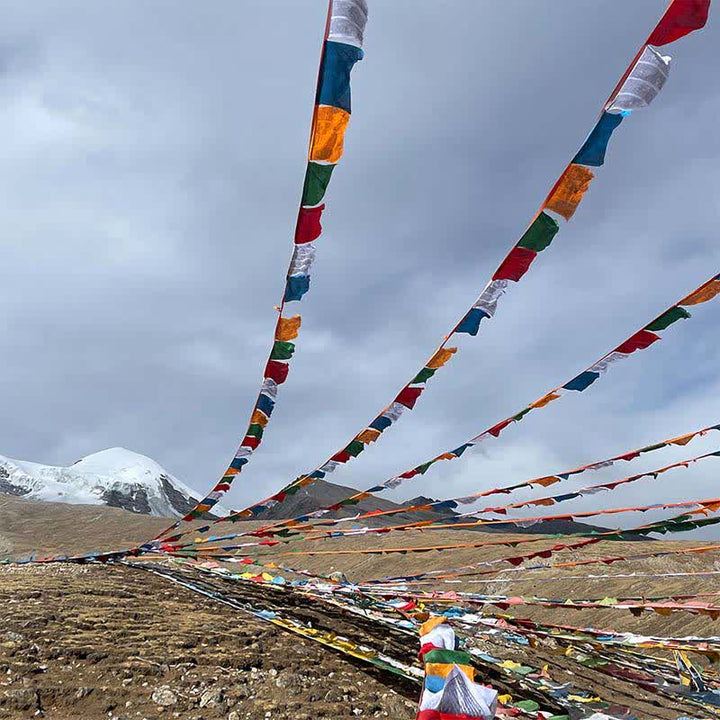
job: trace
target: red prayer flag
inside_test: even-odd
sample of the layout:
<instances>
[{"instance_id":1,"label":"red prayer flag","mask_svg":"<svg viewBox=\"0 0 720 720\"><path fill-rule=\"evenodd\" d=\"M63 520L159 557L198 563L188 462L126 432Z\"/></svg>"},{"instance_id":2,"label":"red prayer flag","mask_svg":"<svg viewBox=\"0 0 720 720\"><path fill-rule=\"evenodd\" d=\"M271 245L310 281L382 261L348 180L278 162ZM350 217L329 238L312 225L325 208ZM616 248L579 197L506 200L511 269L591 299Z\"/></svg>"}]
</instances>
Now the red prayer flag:
<instances>
[{"instance_id":1,"label":"red prayer flag","mask_svg":"<svg viewBox=\"0 0 720 720\"><path fill-rule=\"evenodd\" d=\"M489 430L487 432L497 438L503 430L512 422L512 419L506 419L495 426Z\"/></svg>"},{"instance_id":2,"label":"red prayer flag","mask_svg":"<svg viewBox=\"0 0 720 720\"><path fill-rule=\"evenodd\" d=\"M344 450L335 454L330 460L341 463L345 463L349 461L352 456Z\"/></svg>"},{"instance_id":3,"label":"red prayer flag","mask_svg":"<svg viewBox=\"0 0 720 720\"><path fill-rule=\"evenodd\" d=\"M640 452L631 452L624 455L618 457L618 459L622 460L629 461L633 460L640 456Z\"/></svg>"},{"instance_id":4,"label":"red prayer flag","mask_svg":"<svg viewBox=\"0 0 720 720\"><path fill-rule=\"evenodd\" d=\"M256 437L247 435L243 440L241 444L243 446L252 448L254 450L260 445L261 439Z\"/></svg>"},{"instance_id":5,"label":"red prayer flag","mask_svg":"<svg viewBox=\"0 0 720 720\"><path fill-rule=\"evenodd\" d=\"M274 360L270 360L267 364L265 369L264 378L269 378L275 381L278 385L283 383L286 381L289 371L289 364Z\"/></svg>"},{"instance_id":6,"label":"red prayer flag","mask_svg":"<svg viewBox=\"0 0 720 720\"><path fill-rule=\"evenodd\" d=\"M418 387L410 387L408 386L403 389L395 399L395 401L412 410L419 397L423 391L424 388Z\"/></svg>"},{"instance_id":7,"label":"red prayer flag","mask_svg":"<svg viewBox=\"0 0 720 720\"><path fill-rule=\"evenodd\" d=\"M302 207L299 212L295 235L295 244L303 244L313 241L319 237L322 233L321 218L325 205L323 204L319 206L311 208Z\"/></svg>"},{"instance_id":8,"label":"red prayer flag","mask_svg":"<svg viewBox=\"0 0 720 720\"><path fill-rule=\"evenodd\" d=\"M648 330L641 330L617 347L615 351L620 353L629 354L639 350L645 349L655 342L660 339L660 336Z\"/></svg>"},{"instance_id":9,"label":"red prayer flag","mask_svg":"<svg viewBox=\"0 0 720 720\"><path fill-rule=\"evenodd\" d=\"M231 486L229 483L219 483L214 487L214 491L226 491L230 490Z\"/></svg>"},{"instance_id":10,"label":"red prayer flag","mask_svg":"<svg viewBox=\"0 0 720 720\"><path fill-rule=\"evenodd\" d=\"M515 247L508 255L502 263L494 275L492 280L504 280L519 281L526 272L537 255L535 251L522 247Z\"/></svg>"},{"instance_id":11,"label":"red prayer flag","mask_svg":"<svg viewBox=\"0 0 720 720\"><path fill-rule=\"evenodd\" d=\"M710 4L710 0L675 0L672 4L651 35L648 44L660 46L673 42L698 29L704 27L707 22Z\"/></svg>"},{"instance_id":12,"label":"red prayer flag","mask_svg":"<svg viewBox=\"0 0 720 720\"><path fill-rule=\"evenodd\" d=\"M400 475L401 478L405 479L409 479L419 474L418 470L413 469L413 470L408 471Z\"/></svg>"}]
</instances>

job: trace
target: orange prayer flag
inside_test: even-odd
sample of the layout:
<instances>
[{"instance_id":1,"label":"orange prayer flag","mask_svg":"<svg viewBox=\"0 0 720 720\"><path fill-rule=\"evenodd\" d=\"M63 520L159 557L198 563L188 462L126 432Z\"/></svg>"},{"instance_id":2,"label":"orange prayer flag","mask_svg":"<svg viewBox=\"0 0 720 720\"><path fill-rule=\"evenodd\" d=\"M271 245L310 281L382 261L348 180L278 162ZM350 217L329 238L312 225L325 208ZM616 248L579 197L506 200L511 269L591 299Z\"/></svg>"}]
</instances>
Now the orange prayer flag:
<instances>
[{"instance_id":1,"label":"orange prayer flag","mask_svg":"<svg viewBox=\"0 0 720 720\"><path fill-rule=\"evenodd\" d=\"M296 484L302 487L306 486L315 482L315 478L313 478L308 476L304 476L298 480Z\"/></svg>"},{"instance_id":2,"label":"orange prayer flag","mask_svg":"<svg viewBox=\"0 0 720 720\"><path fill-rule=\"evenodd\" d=\"M696 433L691 433L686 435L680 436L668 441L668 444L679 445L683 446L689 443L696 435Z\"/></svg>"},{"instance_id":3,"label":"orange prayer flag","mask_svg":"<svg viewBox=\"0 0 720 720\"><path fill-rule=\"evenodd\" d=\"M224 477L231 475L236 475L240 473L239 469L233 467L229 467L224 473Z\"/></svg>"},{"instance_id":4,"label":"orange prayer flag","mask_svg":"<svg viewBox=\"0 0 720 720\"><path fill-rule=\"evenodd\" d=\"M552 210L568 220L572 217L586 192L594 175L589 169L581 165L571 164L562 176L560 181L547 200L544 209Z\"/></svg>"},{"instance_id":5,"label":"orange prayer flag","mask_svg":"<svg viewBox=\"0 0 720 720\"><path fill-rule=\"evenodd\" d=\"M531 481L530 484L533 485L537 484L544 487L548 487L553 484L560 482L560 478L555 476L546 476L548 477L539 478Z\"/></svg>"},{"instance_id":6,"label":"orange prayer flag","mask_svg":"<svg viewBox=\"0 0 720 720\"><path fill-rule=\"evenodd\" d=\"M276 340L285 342L290 341L298 337L299 331L301 324L301 315L296 315L288 318L280 318L277 328L275 338Z\"/></svg>"},{"instance_id":7,"label":"orange prayer flag","mask_svg":"<svg viewBox=\"0 0 720 720\"><path fill-rule=\"evenodd\" d=\"M313 131L309 160L315 162L337 163L343 155L344 137L350 116L346 111L336 107L320 105L316 109L315 125Z\"/></svg>"},{"instance_id":8,"label":"orange prayer flag","mask_svg":"<svg viewBox=\"0 0 720 720\"><path fill-rule=\"evenodd\" d=\"M544 498L533 501L527 503L528 505L537 506L551 506L555 504L555 501L551 498Z\"/></svg>"},{"instance_id":9,"label":"orange prayer flag","mask_svg":"<svg viewBox=\"0 0 720 720\"><path fill-rule=\"evenodd\" d=\"M367 428L361 432L355 439L362 443L367 444L374 442L378 439L381 434L381 432L372 428Z\"/></svg>"},{"instance_id":10,"label":"orange prayer flag","mask_svg":"<svg viewBox=\"0 0 720 720\"><path fill-rule=\"evenodd\" d=\"M269 419L266 415L259 410L256 409L253 414L251 418L251 424L257 424L264 428L268 425Z\"/></svg>"},{"instance_id":11,"label":"orange prayer flag","mask_svg":"<svg viewBox=\"0 0 720 720\"><path fill-rule=\"evenodd\" d=\"M439 369L445 365L457 351L457 346L452 348L443 348L437 351L435 354L427 364L426 367L433 369Z\"/></svg>"},{"instance_id":12,"label":"orange prayer flag","mask_svg":"<svg viewBox=\"0 0 720 720\"><path fill-rule=\"evenodd\" d=\"M711 300L720 293L720 281L714 280L695 291L682 300L677 304L682 305L697 305Z\"/></svg>"},{"instance_id":13,"label":"orange prayer flag","mask_svg":"<svg viewBox=\"0 0 720 720\"><path fill-rule=\"evenodd\" d=\"M449 453L444 453L436 458L436 460L448 460L448 461L457 459L457 455L447 452Z\"/></svg>"},{"instance_id":14,"label":"orange prayer flag","mask_svg":"<svg viewBox=\"0 0 720 720\"><path fill-rule=\"evenodd\" d=\"M561 395L554 393L549 393L529 406L534 409L542 408L546 406L551 402L561 397Z\"/></svg>"},{"instance_id":15,"label":"orange prayer flag","mask_svg":"<svg viewBox=\"0 0 720 720\"><path fill-rule=\"evenodd\" d=\"M443 624L447 622L447 618L444 616L434 616L425 622L420 626L419 633L421 636L425 635L429 633L435 628L439 625Z\"/></svg>"}]
</instances>

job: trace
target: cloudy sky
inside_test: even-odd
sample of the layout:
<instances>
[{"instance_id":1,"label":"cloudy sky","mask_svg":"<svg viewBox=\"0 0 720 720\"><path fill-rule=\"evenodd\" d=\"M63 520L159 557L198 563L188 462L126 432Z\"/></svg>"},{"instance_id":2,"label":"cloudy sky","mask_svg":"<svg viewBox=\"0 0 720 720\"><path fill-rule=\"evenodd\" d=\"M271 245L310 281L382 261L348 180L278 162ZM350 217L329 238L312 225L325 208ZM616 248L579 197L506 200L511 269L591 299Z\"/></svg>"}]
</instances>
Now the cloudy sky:
<instances>
[{"instance_id":1,"label":"cloudy sky","mask_svg":"<svg viewBox=\"0 0 720 720\"><path fill-rule=\"evenodd\" d=\"M152 457L192 486L205 491L223 470L243 434L268 348L287 263L302 180L326 3L322 0L220 0L204 5L166 0L122 4L105 0L0 0L0 202L2 258L0 265L1 455L64 466L91 452L120 445ZM334 174L311 292L302 303L304 322L299 347L265 441L230 498L235 507L255 500L326 459L376 415L420 366L477 295L589 131L601 105L665 7L665 0L371 0L365 59L354 71L352 122L341 167ZM711 275L719 273L720 91L716 74L720 27L715 16L704 31L672 45L675 64L667 87L649 110L638 112L616 132L606 163L577 214L503 303L495 319L432 381L417 409L333 480L363 488L453 447L565 382ZM561 470L720 422L720 303L697 307L693 320L672 326L661 343L623 363L589 390L555 403L461 461L439 467L395 496L451 496ZM719 497L718 466L702 465L594 501L605 506ZM720 434L677 451L659 453L625 468L630 473L720 447ZM647 516L624 517L629 527Z\"/></svg>"}]
</instances>

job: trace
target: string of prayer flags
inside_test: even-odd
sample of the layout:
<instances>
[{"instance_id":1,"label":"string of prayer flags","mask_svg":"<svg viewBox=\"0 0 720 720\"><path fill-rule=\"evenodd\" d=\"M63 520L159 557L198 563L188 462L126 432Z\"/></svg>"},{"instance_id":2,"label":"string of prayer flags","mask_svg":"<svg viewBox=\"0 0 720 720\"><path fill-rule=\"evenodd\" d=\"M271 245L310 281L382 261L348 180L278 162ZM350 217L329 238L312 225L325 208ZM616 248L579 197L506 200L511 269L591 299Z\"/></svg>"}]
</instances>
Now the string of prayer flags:
<instances>
[{"instance_id":1,"label":"string of prayer flags","mask_svg":"<svg viewBox=\"0 0 720 720\"><path fill-rule=\"evenodd\" d=\"M570 493L565 493L499 506L492 506L431 521L426 520L418 522L377 528L358 527L354 526L351 530L328 533L323 528L339 524L342 520L321 521L310 527L310 531L316 531L333 537L350 536L358 534L387 533L396 530L404 531L415 528L426 530L467 527L477 523L463 523L462 519L491 513L502 514L525 507L542 506L548 507L580 497L590 496L605 491L612 491L621 486L647 478L657 479L666 473L679 468L687 468L691 465L706 459L720 456L720 450L673 463L669 465L610 482L580 488ZM353 519L357 521L369 517L375 518L395 514L399 512L406 513L417 512L445 508L454 509L461 503L473 502L479 498L490 494L486 491L475 495L401 508L383 512L368 512ZM561 477L553 477L553 482L561 482ZM527 487L535 481L521 484ZM546 486L551 483L537 483Z\"/></svg>"},{"instance_id":2,"label":"string of prayer flags","mask_svg":"<svg viewBox=\"0 0 720 720\"><path fill-rule=\"evenodd\" d=\"M481 498L497 494L510 494L518 489L536 486L548 487L588 471L610 467L620 460L631 461L641 456L643 452L653 451L673 445L686 445L696 437L701 437L713 430L720 430L720 425L714 425L679 437L663 441L652 446L620 455L549 476L536 478L511 485L448 499L435 501L421 505L414 505L383 511L372 511L361 514L354 518L357 521L369 518L385 517L401 513L408 513L432 510L456 509L461 504L470 504ZM318 521L310 528L315 529L336 525L343 521L342 519ZM653 474L668 471L672 466L630 477L634 480ZM586 494L597 491L597 486L577 491ZM614 487L632 480L628 479L607 484ZM705 457L716 456L716 453L710 453ZM694 458L690 463L700 458ZM267 534L274 534L270 530ZM342 501L339 506L343 506Z\"/></svg>"},{"instance_id":3,"label":"string of prayer flags","mask_svg":"<svg viewBox=\"0 0 720 720\"><path fill-rule=\"evenodd\" d=\"M262 387L251 416L250 425L228 468L209 494L192 510L157 537L162 537L180 524L206 515L229 488L260 444L276 402L278 386L286 382L301 323L301 315L286 316L285 311L288 304L299 302L309 290L311 271L316 255L316 242L322 233L322 215L325 208L323 201L334 168L343 155L344 139L351 112L350 78L353 67L363 57L362 42L368 14L367 0L329 0L328 19L322 51L309 149L309 160L304 180L302 197L295 228L293 252L287 274L284 292L269 359L265 367Z\"/></svg>"},{"instance_id":4,"label":"string of prayer flags","mask_svg":"<svg viewBox=\"0 0 720 720\"><path fill-rule=\"evenodd\" d=\"M545 394L538 400L529 404L519 412L503 420L475 436L456 449L441 453L430 460L371 487L361 492L376 493L389 488L396 488L406 480L424 474L437 462L454 460L462 456L466 450L491 437L497 438L509 426L520 421L531 412L548 406L550 401L561 398L568 392L583 392L606 372L614 363L626 358L638 351L649 347L661 338L658 334L647 329L652 326L657 327L662 319L677 314L676 308L680 308L687 298L707 297L712 300L718 293L709 298L710 293L705 292L705 288L719 286L718 276L714 276L685 298L662 313L645 327L634 334L571 380ZM356 504L357 494L353 494L331 506L319 509L310 515L304 515L293 519L302 523L311 517L316 518L342 506ZM272 530L287 527L287 521L283 521L261 528L255 532L268 532ZM689 317L690 313L682 312L677 317ZM269 507L266 502L253 507ZM647 451L641 448L638 453ZM621 459L629 459L625 456Z\"/></svg>"},{"instance_id":5,"label":"string of prayer flags","mask_svg":"<svg viewBox=\"0 0 720 720\"><path fill-rule=\"evenodd\" d=\"M559 520L572 521L585 518L629 513L682 508L698 508L681 516L661 521L627 531L623 530L604 533L593 531L589 533L580 533L580 537L591 535L591 542L598 542L611 536L616 536L630 533L639 534L679 532L719 523L720 518L708 518L696 519L692 515L717 512L720 508L720 498L705 500L699 500L671 503L657 503L648 505L594 510L557 515L546 515L522 518L508 518L477 521L476 525L527 528L542 522ZM477 543L465 543L449 545L435 545L419 547L384 548L372 548L356 550L325 550L293 551L282 553L284 555L294 555L313 556L415 553L484 546L485 540ZM527 556L502 559L511 564L521 564L524 560L540 557L551 550L543 550ZM564 545L554 548L561 551L571 546Z\"/></svg>"},{"instance_id":6,"label":"string of prayer flags","mask_svg":"<svg viewBox=\"0 0 720 720\"><path fill-rule=\"evenodd\" d=\"M541 556L535 554L511 558L502 558L474 563L454 568L431 570L409 575L392 576L376 579L362 581L361 586L368 586L413 583L479 575L494 574L498 572L519 572L574 567L598 563L608 565L621 561L630 561L676 555L703 553L717 550L720 546L716 545L706 545L697 547L657 551L636 554L594 558L552 564L544 563L527 567L518 567L526 560ZM609 531L602 533L592 532L588 533L558 534L551 537L565 537L569 538L586 537L589 538L573 544L559 544L543 552L546 558L557 552L576 549L605 540L661 531L672 533L685 532L688 515L682 514L669 519L628 529ZM531 538L510 542L494 543L510 545L540 542L546 538ZM506 562L516 567L511 570L503 568L477 572L481 568L489 567L496 568ZM712 524L720 523L720 518L706 518L705 522Z\"/></svg>"},{"instance_id":7,"label":"string of prayer flags","mask_svg":"<svg viewBox=\"0 0 720 720\"><path fill-rule=\"evenodd\" d=\"M594 176L588 165L597 166L604 162L609 137L622 120L607 116L619 114L621 118L633 109L649 104L662 87L667 77L669 60L647 46L631 64L605 105L605 110L571 164L564 171L527 231L506 257L480 296L440 345L442 350L456 333L476 335L482 320L493 317L500 297L505 293L509 282L518 282L528 270L537 254L548 247L557 231L558 225L548 213L555 213L570 220ZM319 104L316 109L308 170L303 195L303 209L316 209L318 225L321 202L331 173L313 165L332 165L342 152L342 140L350 109L349 84L350 69L359 56L347 48L324 53L317 98L330 104ZM401 391L405 404L397 399L353 438L364 446L375 441L408 409L412 409L433 373L427 364L411 376L413 380ZM366 0L332 0L330 31L326 42L344 42L357 48L362 45L362 31L367 15ZM285 486L281 492L224 519L251 517L276 504L289 495L289 490L297 489L324 477L355 455L341 455L342 460L333 459L335 452L329 461ZM697 8L678 7L667 12L654 31L668 42L670 38L701 26ZM533 406L495 427L488 434L497 436L508 426L562 393L554 391ZM583 391L593 380L593 376L586 376L570 386ZM434 460L417 467L415 472L421 475ZM293 293L293 298L304 291L304 282Z\"/></svg>"}]
</instances>

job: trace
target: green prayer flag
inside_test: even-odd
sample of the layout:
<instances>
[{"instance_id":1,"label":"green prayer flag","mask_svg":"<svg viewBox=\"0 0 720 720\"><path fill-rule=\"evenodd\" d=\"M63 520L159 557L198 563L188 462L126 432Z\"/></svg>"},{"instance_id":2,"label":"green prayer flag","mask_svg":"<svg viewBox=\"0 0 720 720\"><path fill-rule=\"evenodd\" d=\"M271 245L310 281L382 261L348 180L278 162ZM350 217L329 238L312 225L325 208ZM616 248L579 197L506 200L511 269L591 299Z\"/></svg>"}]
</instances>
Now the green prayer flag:
<instances>
[{"instance_id":1,"label":"green prayer flag","mask_svg":"<svg viewBox=\"0 0 720 720\"><path fill-rule=\"evenodd\" d=\"M250 425L248 429L246 434L251 437L262 438L264 432L264 428L260 425L256 423Z\"/></svg>"},{"instance_id":2,"label":"green prayer flag","mask_svg":"<svg viewBox=\"0 0 720 720\"><path fill-rule=\"evenodd\" d=\"M557 221L542 211L540 214L519 241L518 246L532 250L539 253L548 247L559 230L559 225Z\"/></svg>"},{"instance_id":3,"label":"green prayer flag","mask_svg":"<svg viewBox=\"0 0 720 720\"><path fill-rule=\"evenodd\" d=\"M522 420L522 418L530 412L531 412L532 408L526 408L526 409L522 411L516 415L512 417L512 420L517 422L518 421Z\"/></svg>"},{"instance_id":4,"label":"green prayer flag","mask_svg":"<svg viewBox=\"0 0 720 720\"><path fill-rule=\"evenodd\" d=\"M417 374L410 384L417 384L424 383L434 375L436 371L436 369L425 367Z\"/></svg>"},{"instance_id":5,"label":"green prayer flag","mask_svg":"<svg viewBox=\"0 0 720 720\"><path fill-rule=\"evenodd\" d=\"M365 446L361 441L354 440L343 450L353 457L356 457L365 450Z\"/></svg>"},{"instance_id":6,"label":"green prayer flag","mask_svg":"<svg viewBox=\"0 0 720 720\"><path fill-rule=\"evenodd\" d=\"M305 207L318 205L323 199L335 165L327 165L310 162L307 167L301 203Z\"/></svg>"},{"instance_id":7,"label":"green prayer flag","mask_svg":"<svg viewBox=\"0 0 720 720\"><path fill-rule=\"evenodd\" d=\"M433 463L435 461L430 461L416 467L415 470L420 474L424 474L427 470Z\"/></svg>"},{"instance_id":8,"label":"green prayer flag","mask_svg":"<svg viewBox=\"0 0 720 720\"><path fill-rule=\"evenodd\" d=\"M281 341L275 341L270 358L272 360L289 360L294 353L295 349L294 343Z\"/></svg>"},{"instance_id":9,"label":"green prayer flag","mask_svg":"<svg viewBox=\"0 0 720 720\"><path fill-rule=\"evenodd\" d=\"M469 665L472 659L470 654L460 651L439 649L432 650L424 654L423 659L425 663L444 664Z\"/></svg>"},{"instance_id":10,"label":"green prayer flag","mask_svg":"<svg viewBox=\"0 0 720 720\"><path fill-rule=\"evenodd\" d=\"M512 706L518 709L522 710L526 712L533 712L538 711L540 707L538 703L532 700L524 700L512 704Z\"/></svg>"},{"instance_id":11,"label":"green prayer flag","mask_svg":"<svg viewBox=\"0 0 720 720\"><path fill-rule=\"evenodd\" d=\"M676 306L671 308L651 323L644 328L649 331L660 331L664 330L672 324L681 319L687 319L691 317L691 315L684 307Z\"/></svg>"}]
</instances>

